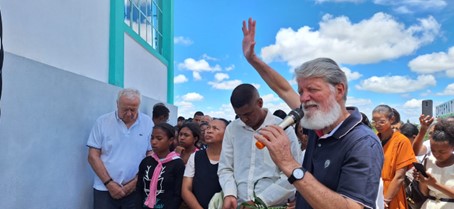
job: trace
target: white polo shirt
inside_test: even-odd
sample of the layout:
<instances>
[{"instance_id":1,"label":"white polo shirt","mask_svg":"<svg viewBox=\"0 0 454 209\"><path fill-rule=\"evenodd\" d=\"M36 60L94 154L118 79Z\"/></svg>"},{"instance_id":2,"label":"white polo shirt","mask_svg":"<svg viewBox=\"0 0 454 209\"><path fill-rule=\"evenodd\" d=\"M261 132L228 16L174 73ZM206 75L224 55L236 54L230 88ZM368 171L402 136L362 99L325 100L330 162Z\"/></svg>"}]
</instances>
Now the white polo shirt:
<instances>
[{"instance_id":1,"label":"white polo shirt","mask_svg":"<svg viewBox=\"0 0 454 209\"><path fill-rule=\"evenodd\" d=\"M116 182L123 185L133 179L138 172L138 168L140 163L145 156L147 151L151 149L150 141L153 125L151 118L147 114L139 113L138 118L134 124L128 129L122 120L118 116L117 112L113 111L98 118L90 133L87 143L88 147L99 149L101 150L101 159L111 178ZM95 175L93 187L97 190L102 191L107 191L107 189L97 175Z\"/></svg>"}]
</instances>

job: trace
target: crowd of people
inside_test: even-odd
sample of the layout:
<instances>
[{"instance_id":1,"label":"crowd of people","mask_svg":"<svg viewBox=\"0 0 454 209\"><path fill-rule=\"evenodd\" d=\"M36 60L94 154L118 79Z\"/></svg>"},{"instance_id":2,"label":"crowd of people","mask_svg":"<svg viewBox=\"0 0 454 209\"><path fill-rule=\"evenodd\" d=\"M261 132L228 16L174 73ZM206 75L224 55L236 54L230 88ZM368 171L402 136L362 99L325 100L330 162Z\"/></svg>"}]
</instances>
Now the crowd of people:
<instances>
[{"instance_id":1,"label":"crowd of people","mask_svg":"<svg viewBox=\"0 0 454 209\"><path fill-rule=\"evenodd\" d=\"M420 115L420 127L414 124L402 123L398 110L386 105L379 105L373 109L371 121L357 107L346 107L348 88L347 76L331 58L319 58L308 61L295 69L295 75L298 86L297 91L277 72L257 57L254 50L256 21L250 19L243 23L243 52L246 59L268 85L291 109L300 108L304 113L304 118L285 129L277 125L288 115L282 111L269 112L254 85L245 83L238 86L231 92L230 103L237 117L234 121L206 115L198 110L190 120L180 116L175 125L168 123L169 111L162 102L154 105L152 118L139 111L141 96L137 90L125 88L120 91L117 98L117 109L98 118L86 142L89 149L88 160L95 174L94 185L94 209L129 208L196 208L216 208L223 209L276 207L293 209L316 208L380 208L401 209L410 207L405 191L405 179L409 177L419 182L419 189L427 198L420 208L454 208L454 118L435 118L430 115ZM414 170L413 165L418 162L423 162L423 170ZM263 150L256 147L257 141L264 145Z\"/></svg>"}]
</instances>

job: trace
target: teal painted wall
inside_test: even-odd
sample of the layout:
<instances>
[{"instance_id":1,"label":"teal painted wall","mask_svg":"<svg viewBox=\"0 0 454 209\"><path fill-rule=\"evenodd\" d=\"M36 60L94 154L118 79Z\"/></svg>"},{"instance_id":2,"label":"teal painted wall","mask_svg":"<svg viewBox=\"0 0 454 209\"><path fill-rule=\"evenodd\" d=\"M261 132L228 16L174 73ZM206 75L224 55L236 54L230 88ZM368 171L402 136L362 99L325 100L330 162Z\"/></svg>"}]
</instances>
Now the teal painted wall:
<instances>
[{"instance_id":1,"label":"teal painted wall","mask_svg":"<svg viewBox=\"0 0 454 209\"><path fill-rule=\"evenodd\" d=\"M127 34L154 56L167 66L167 103L173 104L174 100L174 80L173 82L174 74L174 44L173 40L174 34L174 23L173 18L174 4L174 0L168 0L162 1L162 7L163 15L161 21L161 30L163 34L162 50L162 54L160 54L154 49L127 25L124 22L124 10L125 8L124 1L119 1L111 0L110 26L109 49L109 83L116 86L123 87L124 85L124 36Z\"/></svg>"}]
</instances>

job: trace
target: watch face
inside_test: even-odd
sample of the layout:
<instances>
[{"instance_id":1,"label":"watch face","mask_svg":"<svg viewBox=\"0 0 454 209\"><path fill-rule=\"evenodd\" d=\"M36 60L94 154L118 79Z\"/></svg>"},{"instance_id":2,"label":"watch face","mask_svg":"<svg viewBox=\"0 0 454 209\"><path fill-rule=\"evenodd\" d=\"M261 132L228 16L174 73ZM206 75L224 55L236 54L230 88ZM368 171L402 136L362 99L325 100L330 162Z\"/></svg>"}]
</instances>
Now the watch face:
<instances>
[{"instance_id":1,"label":"watch face","mask_svg":"<svg viewBox=\"0 0 454 209\"><path fill-rule=\"evenodd\" d=\"M304 171L301 169L295 169L293 173L293 175L296 179L300 179L304 177Z\"/></svg>"}]
</instances>

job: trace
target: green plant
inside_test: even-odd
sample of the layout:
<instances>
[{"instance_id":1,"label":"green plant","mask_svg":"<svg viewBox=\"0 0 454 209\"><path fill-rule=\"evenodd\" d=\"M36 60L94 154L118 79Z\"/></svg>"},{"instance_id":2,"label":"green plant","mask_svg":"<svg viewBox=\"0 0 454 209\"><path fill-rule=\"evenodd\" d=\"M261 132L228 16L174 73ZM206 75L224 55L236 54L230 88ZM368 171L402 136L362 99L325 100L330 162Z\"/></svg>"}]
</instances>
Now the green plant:
<instances>
[{"instance_id":1,"label":"green plant","mask_svg":"<svg viewBox=\"0 0 454 209\"><path fill-rule=\"evenodd\" d=\"M247 202L242 203L240 206L253 209L285 209L288 207L286 206L278 206L270 207L266 206L266 205L260 198L255 195L255 191L254 193L254 199L253 204L251 204Z\"/></svg>"},{"instance_id":2,"label":"green plant","mask_svg":"<svg viewBox=\"0 0 454 209\"><path fill-rule=\"evenodd\" d=\"M288 207L286 206L278 206L268 207L263 200L262 200L258 197L257 197L255 192L255 188L259 180L254 183L254 188L253 195L254 197L253 204L251 204L247 202L243 202L239 207L244 207L252 209L285 209Z\"/></svg>"}]
</instances>

